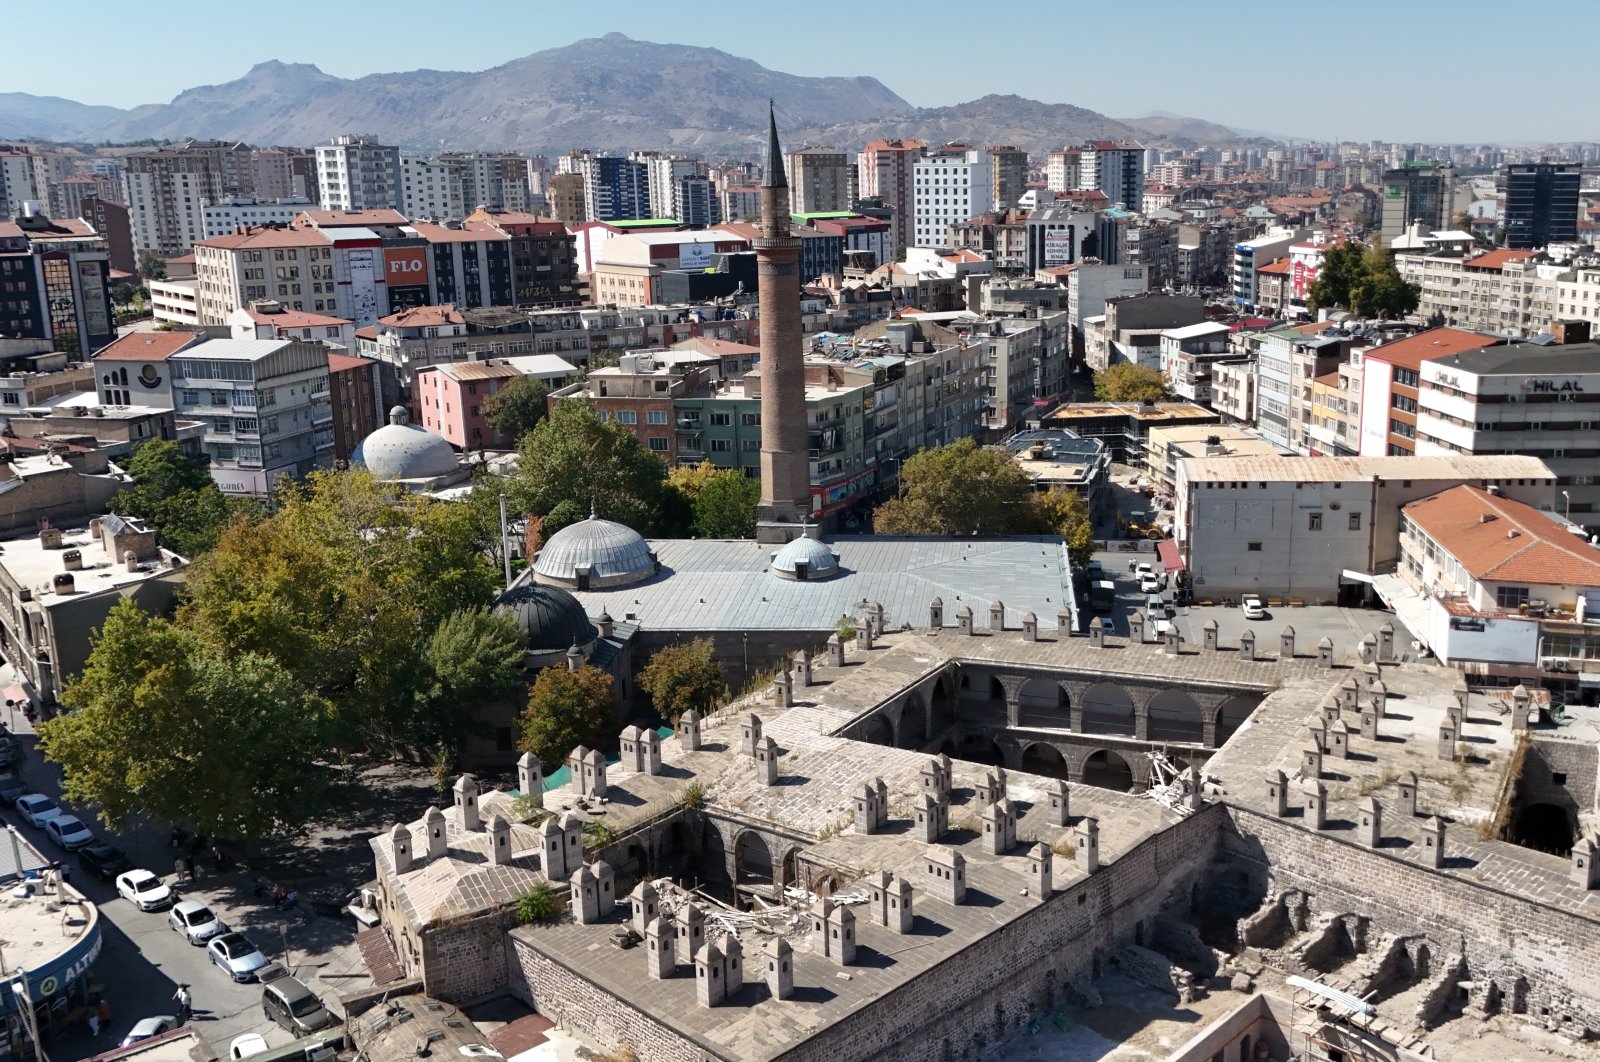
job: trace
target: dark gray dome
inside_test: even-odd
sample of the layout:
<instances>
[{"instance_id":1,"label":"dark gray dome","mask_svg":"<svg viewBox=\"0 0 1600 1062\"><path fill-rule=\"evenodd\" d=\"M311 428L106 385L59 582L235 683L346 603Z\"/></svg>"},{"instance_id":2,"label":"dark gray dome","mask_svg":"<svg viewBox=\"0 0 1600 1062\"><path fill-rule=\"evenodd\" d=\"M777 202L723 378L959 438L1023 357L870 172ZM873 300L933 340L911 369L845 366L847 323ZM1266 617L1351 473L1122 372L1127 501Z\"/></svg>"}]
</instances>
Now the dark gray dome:
<instances>
[{"instance_id":1,"label":"dark gray dome","mask_svg":"<svg viewBox=\"0 0 1600 1062\"><path fill-rule=\"evenodd\" d=\"M446 440L417 425L409 424L405 407L395 406L390 412L390 423L374 431L359 443L352 455L352 464L367 468L377 480L387 481L433 479L451 475L458 470L458 457Z\"/></svg>"},{"instance_id":2,"label":"dark gray dome","mask_svg":"<svg viewBox=\"0 0 1600 1062\"><path fill-rule=\"evenodd\" d=\"M587 646L595 640L597 633L578 600L570 593L558 587L526 582L503 592L495 602L495 611L510 612L526 636L528 652L564 652L573 645Z\"/></svg>"},{"instance_id":3,"label":"dark gray dome","mask_svg":"<svg viewBox=\"0 0 1600 1062\"><path fill-rule=\"evenodd\" d=\"M655 557L641 535L626 525L592 516L572 524L554 533L540 551L533 568L539 581L552 581L577 586L580 568L587 568L588 585L592 588L628 585L654 575L657 569Z\"/></svg>"}]
</instances>

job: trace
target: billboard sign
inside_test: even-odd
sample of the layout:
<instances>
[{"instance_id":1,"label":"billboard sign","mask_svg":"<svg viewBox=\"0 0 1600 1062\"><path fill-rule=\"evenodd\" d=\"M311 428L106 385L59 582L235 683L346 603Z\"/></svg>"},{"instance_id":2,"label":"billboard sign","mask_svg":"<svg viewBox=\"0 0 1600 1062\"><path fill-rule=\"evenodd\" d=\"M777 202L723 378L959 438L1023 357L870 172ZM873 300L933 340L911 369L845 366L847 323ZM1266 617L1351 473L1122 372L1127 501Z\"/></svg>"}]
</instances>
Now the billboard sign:
<instances>
[{"instance_id":1,"label":"billboard sign","mask_svg":"<svg viewBox=\"0 0 1600 1062\"><path fill-rule=\"evenodd\" d=\"M1043 256L1044 266L1050 267L1068 264L1073 261L1074 240L1072 228L1058 230L1048 230L1044 233L1043 240L1044 251Z\"/></svg>"},{"instance_id":2,"label":"billboard sign","mask_svg":"<svg viewBox=\"0 0 1600 1062\"><path fill-rule=\"evenodd\" d=\"M679 268L685 270L701 270L710 269L714 263L714 244L709 242L696 242L679 245Z\"/></svg>"},{"instance_id":3,"label":"billboard sign","mask_svg":"<svg viewBox=\"0 0 1600 1062\"><path fill-rule=\"evenodd\" d=\"M427 284L428 279L426 247L407 247L405 248L388 248L383 251L385 267L385 279L387 284L410 286Z\"/></svg>"}]
</instances>

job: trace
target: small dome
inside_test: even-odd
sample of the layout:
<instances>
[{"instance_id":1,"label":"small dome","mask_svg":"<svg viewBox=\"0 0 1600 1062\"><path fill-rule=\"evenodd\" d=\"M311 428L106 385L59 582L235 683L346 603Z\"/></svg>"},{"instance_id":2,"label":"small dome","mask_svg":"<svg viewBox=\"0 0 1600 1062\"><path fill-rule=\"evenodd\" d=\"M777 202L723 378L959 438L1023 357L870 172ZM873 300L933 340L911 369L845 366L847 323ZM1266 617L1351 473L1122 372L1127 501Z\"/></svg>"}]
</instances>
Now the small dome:
<instances>
[{"instance_id":1,"label":"small dome","mask_svg":"<svg viewBox=\"0 0 1600 1062\"><path fill-rule=\"evenodd\" d=\"M581 569L586 568L586 588L593 589L629 585L654 575L658 569L656 559L642 536L626 525L592 516L588 519L572 524L555 533L539 552L534 568L535 578L542 582L577 587Z\"/></svg>"},{"instance_id":2,"label":"small dome","mask_svg":"<svg viewBox=\"0 0 1600 1062\"><path fill-rule=\"evenodd\" d=\"M387 481L433 479L454 474L458 469L458 457L447 441L419 426L409 423L405 407L397 405L390 410L390 423L376 430L359 443L352 456L352 464L367 468L377 480Z\"/></svg>"},{"instance_id":3,"label":"small dome","mask_svg":"<svg viewBox=\"0 0 1600 1062\"><path fill-rule=\"evenodd\" d=\"M839 562L837 554L823 542L805 536L791 540L773 554L771 565L774 574L783 579L798 579L803 565L805 580L829 578L839 572Z\"/></svg>"},{"instance_id":4,"label":"small dome","mask_svg":"<svg viewBox=\"0 0 1600 1062\"><path fill-rule=\"evenodd\" d=\"M596 632L581 604L569 592L557 587L524 582L502 593L495 603L494 609L511 613L526 636L528 651L564 653L574 645L587 646L595 640Z\"/></svg>"}]
</instances>

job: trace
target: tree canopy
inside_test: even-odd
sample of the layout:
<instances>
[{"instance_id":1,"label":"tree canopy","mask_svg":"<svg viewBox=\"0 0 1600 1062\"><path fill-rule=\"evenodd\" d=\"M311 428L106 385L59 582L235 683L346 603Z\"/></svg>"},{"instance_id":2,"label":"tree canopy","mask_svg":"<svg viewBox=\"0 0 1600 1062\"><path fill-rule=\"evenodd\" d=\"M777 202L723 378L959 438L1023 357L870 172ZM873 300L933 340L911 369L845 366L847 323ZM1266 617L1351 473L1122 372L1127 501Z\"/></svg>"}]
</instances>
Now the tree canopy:
<instances>
[{"instance_id":1,"label":"tree canopy","mask_svg":"<svg viewBox=\"0 0 1600 1062\"><path fill-rule=\"evenodd\" d=\"M1004 450L981 448L969 437L938 448L922 450L902 464L900 495L882 504L874 515L874 528L879 534L948 535L1000 535L1037 532L1042 528L1029 478Z\"/></svg>"},{"instance_id":2,"label":"tree canopy","mask_svg":"<svg viewBox=\"0 0 1600 1062\"><path fill-rule=\"evenodd\" d=\"M760 494L760 483L736 469L720 468L705 460L699 465L674 468L668 473L668 486L683 498L690 513L690 530L696 537L736 539L754 537L756 510Z\"/></svg>"},{"instance_id":3,"label":"tree canopy","mask_svg":"<svg viewBox=\"0 0 1600 1062\"><path fill-rule=\"evenodd\" d=\"M1049 531L1061 535L1065 541L1070 559L1074 568L1081 568L1090 560L1094 551L1094 542L1092 524L1087 505L1080 494L1073 490L1057 488L1036 497L1042 521Z\"/></svg>"},{"instance_id":4,"label":"tree canopy","mask_svg":"<svg viewBox=\"0 0 1600 1062\"><path fill-rule=\"evenodd\" d=\"M544 764L560 764L579 744L591 748L602 748L616 738L619 711L610 674L586 664L574 672L558 665L541 670L529 692L528 704L523 716L520 750L532 752Z\"/></svg>"},{"instance_id":5,"label":"tree canopy","mask_svg":"<svg viewBox=\"0 0 1600 1062\"><path fill-rule=\"evenodd\" d=\"M224 496L206 471L184 455L175 442L152 438L136 447L125 466L134 483L111 499L110 511L143 520L157 532L163 546L191 560L212 547L234 517L258 518L262 510L252 501Z\"/></svg>"},{"instance_id":6,"label":"tree canopy","mask_svg":"<svg viewBox=\"0 0 1600 1062\"><path fill-rule=\"evenodd\" d=\"M1119 362L1095 374L1093 383L1095 396L1102 401L1143 402L1155 402L1166 398L1168 394L1164 379L1158 370L1128 362Z\"/></svg>"},{"instance_id":7,"label":"tree canopy","mask_svg":"<svg viewBox=\"0 0 1600 1062\"><path fill-rule=\"evenodd\" d=\"M675 726L682 713L692 709L703 714L713 709L728 691L721 669L714 659L714 648L710 639L700 638L687 643L665 647L655 652L639 677L639 686L650 694L655 710Z\"/></svg>"},{"instance_id":8,"label":"tree canopy","mask_svg":"<svg viewBox=\"0 0 1600 1062\"><path fill-rule=\"evenodd\" d=\"M1327 249L1317 276L1308 293L1307 304L1312 313L1341 306L1362 316L1385 318L1402 317L1415 311L1420 301L1419 289L1402 278L1390 253L1380 245L1368 246L1351 240Z\"/></svg>"},{"instance_id":9,"label":"tree canopy","mask_svg":"<svg viewBox=\"0 0 1600 1062\"><path fill-rule=\"evenodd\" d=\"M667 526L682 519L665 487L666 466L628 431L617 424L602 421L589 400L565 398L520 441L518 473L506 492L518 511L545 517L546 534L589 514L591 508L601 516L627 524L642 533L675 532L682 528Z\"/></svg>"},{"instance_id":10,"label":"tree canopy","mask_svg":"<svg viewBox=\"0 0 1600 1062\"><path fill-rule=\"evenodd\" d=\"M527 375L520 375L510 380L484 402L482 412L485 422L499 435L514 441L533 429L546 414L548 389L543 383Z\"/></svg>"}]
</instances>

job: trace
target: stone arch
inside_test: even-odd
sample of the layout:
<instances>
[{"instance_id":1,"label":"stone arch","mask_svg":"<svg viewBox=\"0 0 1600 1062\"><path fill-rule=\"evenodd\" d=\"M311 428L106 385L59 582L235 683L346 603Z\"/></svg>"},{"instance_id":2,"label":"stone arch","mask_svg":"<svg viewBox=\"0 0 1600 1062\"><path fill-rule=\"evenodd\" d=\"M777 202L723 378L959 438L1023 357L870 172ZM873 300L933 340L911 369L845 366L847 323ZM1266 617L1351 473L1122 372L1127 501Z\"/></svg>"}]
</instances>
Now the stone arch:
<instances>
[{"instance_id":1,"label":"stone arch","mask_svg":"<svg viewBox=\"0 0 1600 1062\"><path fill-rule=\"evenodd\" d=\"M1204 713L1197 701L1185 691L1168 689L1155 694L1149 702L1147 735L1150 741L1168 741L1201 744L1204 740Z\"/></svg>"},{"instance_id":2,"label":"stone arch","mask_svg":"<svg viewBox=\"0 0 1600 1062\"><path fill-rule=\"evenodd\" d=\"M729 876L726 843L720 830L715 822L708 819L702 829L701 838L700 857L695 864L697 872L695 876L710 893L728 896L732 895L732 882Z\"/></svg>"},{"instance_id":3,"label":"stone arch","mask_svg":"<svg viewBox=\"0 0 1600 1062\"><path fill-rule=\"evenodd\" d=\"M734 849L737 884L763 886L772 884L774 867L771 851L765 839L755 831L746 829L737 835Z\"/></svg>"},{"instance_id":4,"label":"stone arch","mask_svg":"<svg viewBox=\"0 0 1600 1062\"><path fill-rule=\"evenodd\" d=\"M1060 751L1050 744L1043 742L1036 742L1024 748L1021 760L1021 769L1026 772L1059 779L1067 780L1069 776L1066 760Z\"/></svg>"},{"instance_id":5,"label":"stone arch","mask_svg":"<svg viewBox=\"0 0 1600 1062\"><path fill-rule=\"evenodd\" d=\"M858 726L856 735L857 739L869 743L892 747L895 745L893 726L883 712L877 712L863 720Z\"/></svg>"},{"instance_id":6,"label":"stone arch","mask_svg":"<svg viewBox=\"0 0 1600 1062\"><path fill-rule=\"evenodd\" d=\"M680 816L674 819L658 837L651 866L653 873L675 878L685 876L694 854L690 831Z\"/></svg>"},{"instance_id":7,"label":"stone arch","mask_svg":"<svg viewBox=\"0 0 1600 1062\"><path fill-rule=\"evenodd\" d=\"M1003 750L997 742L982 733L970 733L962 736L956 754L957 758L994 766L1004 766Z\"/></svg>"},{"instance_id":8,"label":"stone arch","mask_svg":"<svg viewBox=\"0 0 1600 1062\"><path fill-rule=\"evenodd\" d=\"M781 863L781 882L786 885L798 881L799 869L799 857L801 850L800 846L791 845L784 853Z\"/></svg>"},{"instance_id":9,"label":"stone arch","mask_svg":"<svg viewBox=\"0 0 1600 1062\"><path fill-rule=\"evenodd\" d=\"M913 691L907 698L901 708L896 746L903 749L918 749L928 740L927 725L927 710L922 698L917 692Z\"/></svg>"},{"instance_id":10,"label":"stone arch","mask_svg":"<svg viewBox=\"0 0 1600 1062\"><path fill-rule=\"evenodd\" d=\"M946 676L941 675L934 685L930 696L928 712L928 736L930 740L955 722L952 693Z\"/></svg>"},{"instance_id":11,"label":"stone arch","mask_svg":"<svg viewBox=\"0 0 1600 1062\"><path fill-rule=\"evenodd\" d=\"M1027 680L1020 689L1018 721L1020 725L1058 729L1070 729L1070 704L1067 693L1055 679L1035 677Z\"/></svg>"},{"instance_id":12,"label":"stone arch","mask_svg":"<svg viewBox=\"0 0 1600 1062\"><path fill-rule=\"evenodd\" d=\"M1510 836L1513 843L1531 849L1551 853L1565 857L1570 855L1572 846L1577 836L1575 810L1551 803L1529 803L1517 806L1512 819Z\"/></svg>"},{"instance_id":13,"label":"stone arch","mask_svg":"<svg viewBox=\"0 0 1600 1062\"><path fill-rule=\"evenodd\" d=\"M1094 752L1086 758L1082 775L1079 781L1085 784L1122 792L1128 792L1134 785L1134 770L1124 756L1115 750L1102 749Z\"/></svg>"},{"instance_id":14,"label":"stone arch","mask_svg":"<svg viewBox=\"0 0 1600 1062\"><path fill-rule=\"evenodd\" d=\"M1124 687L1111 683L1096 683L1085 690L1081 699L1083 720L1082 728L1085 733L1103 734L1133 737L1137 731L1137 721L1133 700Z\"/></svg>"},{"instance_id":15,"label":"stone arch","mask_svg":"<svg viewBox=\"0 0 1600 1062\"><path fill-rule=\"evenodd\" d=\"M1246 694L1238 694L1229 697L1222 701L1215 712L1215 738L1213 744L1220 747L1239 729L1259 705L1261 700L1260 695Z\"/></svg>"},{"instance_id":16,"label":"stone arch","mask_svg":"<svg viewBox=\"0 0 1600 1062\"><path fill-rule=\"evenodd\" d=\"M988 699L992 701L1006 702L1008 700L1005 685L997 675L990 675L988 681Z\"/></svg>"}]
</instances>

